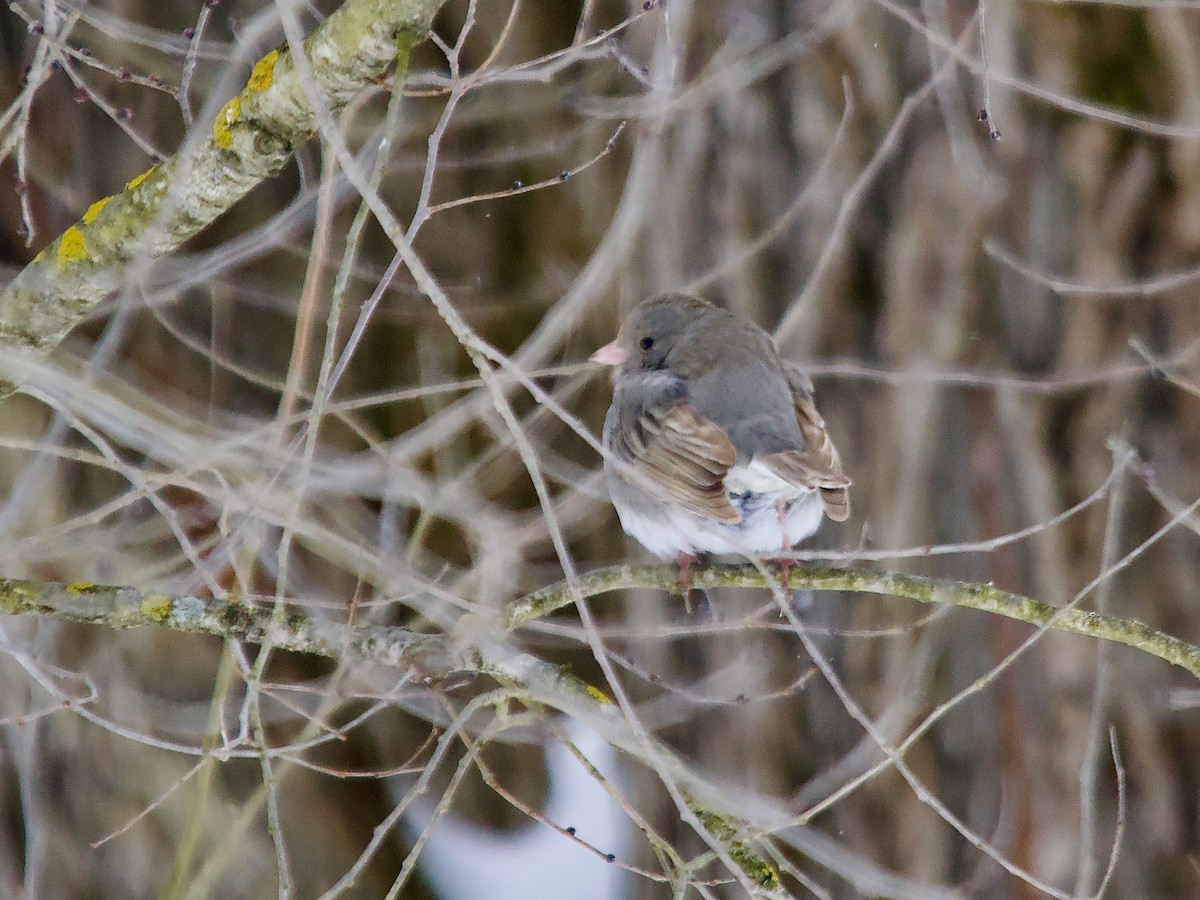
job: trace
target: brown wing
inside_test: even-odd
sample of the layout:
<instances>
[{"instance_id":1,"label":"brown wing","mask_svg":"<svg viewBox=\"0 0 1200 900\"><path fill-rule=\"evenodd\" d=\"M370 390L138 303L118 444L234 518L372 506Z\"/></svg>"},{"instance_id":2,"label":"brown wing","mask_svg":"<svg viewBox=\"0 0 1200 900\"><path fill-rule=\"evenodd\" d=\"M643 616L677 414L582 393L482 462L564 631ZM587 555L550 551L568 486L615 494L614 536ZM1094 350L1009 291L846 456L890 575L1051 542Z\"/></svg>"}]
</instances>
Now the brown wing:
<instances>
[{"instance_id":1,"label":"brown wing","mask_svg":"<svg viewBox=\"0 0 1200 900\"><path fill-rule=\"evenodd\" d=\"M833 521L844 521L849 517L850 509L848 489L851 482L844 472L836 449L827 432L824 420L816 408L808 379L800 370L785 363L798 424L804 441L803 449L772 454L760 458L768 467L783 479L798 486L820 490L826 514Z\"/></svg>"},{"instance_id":2,"label":"brown wing","mask_svg":"<svg viewBox=\"0 0 1200 900\"><path fill-rule=\"evenodd\" d=\"M612 449L617 458L630 465L642 478L626 479L648 491L661 494L691 512L728 524L738 523L741 517L729 502L724 485L725 476L736 460L736 451L725 432L711 421L697 414L686 401L677 401L670 405L649 405L642 409L634 427L614 432Z\"/></svg>"}]
</instances>

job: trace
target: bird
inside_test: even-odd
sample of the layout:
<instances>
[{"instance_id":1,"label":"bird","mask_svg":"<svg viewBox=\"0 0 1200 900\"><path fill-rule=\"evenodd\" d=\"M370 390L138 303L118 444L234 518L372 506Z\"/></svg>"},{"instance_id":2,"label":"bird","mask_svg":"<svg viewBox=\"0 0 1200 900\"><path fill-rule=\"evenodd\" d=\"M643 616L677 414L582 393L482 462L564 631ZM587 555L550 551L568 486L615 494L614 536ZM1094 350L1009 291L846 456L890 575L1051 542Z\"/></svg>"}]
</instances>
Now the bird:
<instances>
[{"instance_id":1,"label":"bird","mask_svg":"<svg viewBox=\"0 0 1200 900\"><path fill-rule=\"evenodd\" d=\"M613 398L603 425L604 469L608 490L623 530L659 559L678 558L681 592L688 599L691 564L702 554L778 555L816 532L825 517L840 522L849 518L849 480L814 400L812 383L797 365L781 359L769 334L752 321L695 296L669 292L643 301L626 316L615 339L592 354L590 361L612 366ZM781 565L785 589L791 562L784 556Z\"/></svg>"}]
</instances>

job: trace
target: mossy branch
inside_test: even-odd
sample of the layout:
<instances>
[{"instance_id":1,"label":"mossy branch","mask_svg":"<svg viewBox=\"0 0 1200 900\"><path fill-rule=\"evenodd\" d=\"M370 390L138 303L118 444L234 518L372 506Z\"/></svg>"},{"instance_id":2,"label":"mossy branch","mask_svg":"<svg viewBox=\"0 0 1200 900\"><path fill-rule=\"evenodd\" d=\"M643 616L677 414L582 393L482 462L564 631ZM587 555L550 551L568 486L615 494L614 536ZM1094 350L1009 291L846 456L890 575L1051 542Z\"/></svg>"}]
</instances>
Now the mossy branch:
<instances>
[{"instance_id":1,"label":"mossy branch","mask_svg":"<svg viewBox=\"0 0 1200 900\"><path fill-rule=\"evenodd\" d=\"M869 593L900 597L925 603L955 605L997 614L1033 625L1122 643L1158 657L1183 668L1200 679L1200 649L1137 620L1121 618L1073 608L1059 608L985 584L938 579L894 573L794 565L789 578L790 588ZM655 588L667 591L677 591L678 575L674 568L620 565L589 572L581 577L579 586L585 598L628 588ZM510 631L573 602L567 583L560 583L521 597L505 609L504 625ZM692 585L699 589L723 587L762 588L769 586L761 570L750 564L713 564L693 570ZM777 583L780 574L773 563L766 566Z\"/></svg>"},{"instance_id":2,"label":"mossy branch","mask_svg":"<svg viewBox=\"0 0 1200 900\"><path fill-rule=\"evenodd\" d=\"M273 598L243 598L233 594L217 599L185 595L172 596L134 588L81 582L71 584L0 578L0 613L15 614L32 613L119 629L154 626L181 632L259 643L267 642L278 648L336 659L354 657L407 669L416 668L438 677L473 668L465 656L455 661L450 643L442 636L417 633L399 628L371 626L348 626L294 612L273 623Z\"/></svg>"},{"instance_id":3,"label":"mossy branch","mask_svg":"<svg viewBox=\"0 0 1200 900\"><path fill-rule=\"evenodd\" d=\"M477 616L468 616L453 635L424 634L387 626L344 625L293 612L277 626L270 624L274 603L231 595L218 599L167 595L133 588L82 583L66 584L0 578L0 612L14 614L34 613L119 628L151 626L256 642L267 639L276 647L333 658L351 657L399 667L415 666L434 678L464 672L492 674L472 645L490 641L572 603L566 583L553 585L513 601L502 612L497 627ZM1139 621L1070 608L1058 608L989 585L900 574L799 565L791 568L791 588L871 593L977 609L1045 627L1126 644L1181 667L1200 679L1200 649ZM621 589L644 588L676 591L678 574L673 567L620 565L586 572L578 579L582 597L592 597ZM767 588L764 572L749 564L711 564L693 570L695 588L737 587ZM770 564L766 569L774 579L778 574Z\"/></svg>"},{"instance_id":4,"label":"mossy branch","mask_svg":"<svg viewBox=\"0 0 1200 900\"><path fill-rule=\"evenodd\" d=\"M0 348L47 351L98 304L121 286L125 265L134 259L153 260L173 251L232 206L259 183L279 172L300 145L316 132L316 117L288 49L271 51L254 66L243 90L221 109L211 127L170 158L131 180L121 193L95 201L79 220L49 245L0 293ZM395 62L398 77L406 72L410 48L427 37L434 15L446 0L348 0L304 41L317 95L335 113ZM0 397L12 390L0 382Z\"/></svg>"}]
</instances>

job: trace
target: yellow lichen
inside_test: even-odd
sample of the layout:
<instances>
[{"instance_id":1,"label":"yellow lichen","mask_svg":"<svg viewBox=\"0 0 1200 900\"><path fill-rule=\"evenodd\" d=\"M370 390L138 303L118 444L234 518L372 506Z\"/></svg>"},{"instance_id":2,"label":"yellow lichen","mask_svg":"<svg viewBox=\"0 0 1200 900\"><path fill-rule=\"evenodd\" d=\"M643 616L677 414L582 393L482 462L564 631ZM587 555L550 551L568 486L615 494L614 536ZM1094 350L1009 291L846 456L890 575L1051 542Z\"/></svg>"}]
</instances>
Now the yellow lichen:
<instances>
[{"instance_id":1,"label":"yellow lichen","mask_svg":"<svg viewBox=\"0 0 1200 900\"><path fill-rule=\"evenodd\" d=\"M610 705L614 702L602 691L593 685L589 684L586 687L586 691L592 698L601 703Z\"/></svg>"},{"instance_id":2,"label":"yellow lichen","mask_svg":"<svg viewBox=\"0 0 1200 900\"><path fill-rule=\"evenodd\" d=\"M759 885L770 890L777 890L781 883L781 877L778 870L768 862L749 851L746 846L740 842L735 842L729 849L731 857L742 869L749 878Z\"/></svg>"},{"instance_id":3,"label":"yellow lichen","mask_svg":"<svg viewBox=\"0 0 1200 900\"><path fill-rule=\"evenodd\" d=\"M152 595L143 600L141 607L141 612L154 621L160 623L165 622L170 615L172 606L170 598L162 595Z\"/></svg>"},{"instance_id":4,"label":"yellow lichen","mask_svg":"<svg viewBox=\"0 0 1200 900\"><path fill-rule=\"evenodd\" d=\"M103 209L113 198L109 196L92 203L82 217L83 224L91 224L98 216Z\"/></svg>"},{"instance_id":5,"label":"yellow lichen","mask_svg":"<svg viewBox=\"0 0 1200 900\"><path fill-rule=\"evenodd\" d=\"M67 585L66 589L69 593L77 595L92 591L96 587L95 583L87 582L76 582Z\"/></svg>"},{"instance_id":6,"label":"yellow lichen","mask_svg":"<svg viewBox=\"0 0 1200 900\"><path fill-rule=\"evenodd\" d=\"M147 179L152 174L156 171L158 167L154 166L129 181L125 186L126 191L132 190L137 187Z\"/></svg>"},{"instance_id":7,"label":"yellow lichen","mask_svg":"<svg viewBox=\"0 0 1200 900\"><path fill-rule=\"evenodd\" d=\"M273 84L273 72L275 64L280 54L278 50L273 50L261 59L255 66L247 83L247 89L258 93L267 89Z\"/></svg>"},{"instance_id":8,"label":"yellow lichen","mask_svg":"<svg viewBox=\"0 0 1200 900\"><path fill-rule=\"evenodd\" d=\"M744 824L737 820L697 806L689 795L685 795L688 803L709 832L724 843L730 856L749 878L759 885L770 890L775 890L780 886L781 880L778 869L762 858L753 853L744 841L738 839L737 835Z\"/></svg>"},{"instance_id":9,"label":"yellow lichen","mask_svg":"<svg viewBox=\"0 0 1200 900\"><path fill-rule=\"evenodd\" d=\"M61 272L70 265L85 260L88 255L86 244L82 232L75 226L71 226L65 231L60 239L57 255L58 268Z\"/></svg>"},{"instance_id":10,"label":"yellow lichen","mask_svg":"<svg viewBox=\"0 0 1200 900\"><path fill-rule=\"evenodd\" d=\"M239 97L233 97L218 114L214 124L213 139L217 147L227 150L232 144L233 138L231 127L239 120L241 113L241 102Z\"/></svg>"}]
</instances>

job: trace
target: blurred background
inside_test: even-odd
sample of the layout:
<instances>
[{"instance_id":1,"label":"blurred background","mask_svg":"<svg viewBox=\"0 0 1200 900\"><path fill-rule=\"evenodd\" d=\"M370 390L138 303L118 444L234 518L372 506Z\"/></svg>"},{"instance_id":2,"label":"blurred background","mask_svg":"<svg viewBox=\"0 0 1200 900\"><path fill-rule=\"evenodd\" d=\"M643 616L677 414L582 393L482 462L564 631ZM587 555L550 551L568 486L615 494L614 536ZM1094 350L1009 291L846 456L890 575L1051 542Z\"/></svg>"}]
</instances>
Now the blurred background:
<instances>
[{"instance_id":1,"label":"blurred background","mask_svg":"<svg viewBox=\"0 0 1200 900\"><path fill-rule=\"evenodd\" d=\"M395 103L389 82L367 89L340 120L347 140L464 320L597 436L611 393L606 373L583 362L636 302L663 289L695 291L773 329L783 355L806 365L853 484L851 520L824 526L812 544L839 564L988 582L1057 605L1079 601L1200 643L1200 364L1200 9L1174 0L969 4L927 0L581 2L448 0ZM79 326L0 408L0 575L130 585L171 593L284 595L311 615L437 631L564 577L551 532L560 528L579 572L647 555L619 532L590 442L509 376L501 380L550 488L546 510L472 360L406 269L318 140L179 253L131 273L127 288ZM656 771L607 748L584 724L512 703L480 703L494 683L397 684L397 673L279 653L259 672L254 648L165 633L125 632L25 618L4 620L0 652L0 894L17 897L281 896L278 847L285 846L291 896L498 898L745 896L680 815ZM895 745L952 698L904 757L936 806L888 767L831 804L824 801L882 759L764 591L716 591L690 615L661 591L607 594L590 601L609 655L644 724L722 790L811 818L825 852L781 822L755 844L795 897L1071 897L1200 897L1200 692L1185 672L1130 648L1052 632L997 670L1033 629L997 616L876 596L820 593L797 598L797 611L856 702ZM274 8L259 2L45 5L20 0L0 15L0 255L7 280L86 209L206 128L261 55L283 41ZM515 636L521 648L606 687L572 608ZM693 889L670 884L682 861L697 863ZM335 6L324 1L299 10L309 30ZM607 775L607 799L571 747Z\"/></svg>"}]
</instances>

